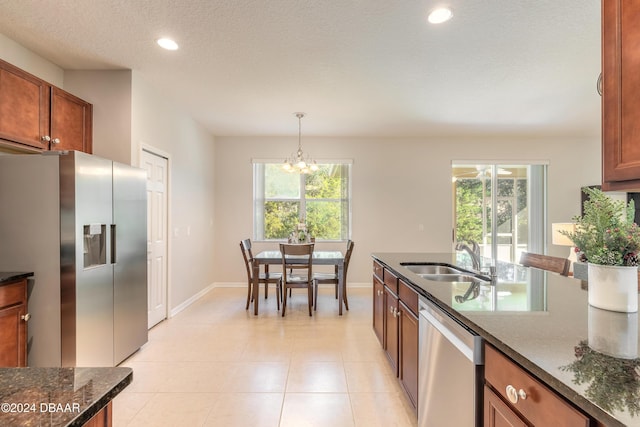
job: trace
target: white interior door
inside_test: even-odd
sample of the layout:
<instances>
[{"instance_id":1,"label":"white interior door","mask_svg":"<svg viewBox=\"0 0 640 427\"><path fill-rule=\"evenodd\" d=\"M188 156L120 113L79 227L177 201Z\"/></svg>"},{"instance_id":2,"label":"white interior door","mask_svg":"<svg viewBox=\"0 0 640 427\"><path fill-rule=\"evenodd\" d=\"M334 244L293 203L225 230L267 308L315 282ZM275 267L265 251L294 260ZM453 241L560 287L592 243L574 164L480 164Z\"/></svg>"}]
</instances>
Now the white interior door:
<instances>
[{"instance_id":1,"label":"white interior door","mask_svg":"<svg viewBox=\"0 0 640 427\"><path fill-rule=\"evenodd\" d=\"M167 221L168 215L168 159L150 152L142 150L142 167L147 173L147 216L147 253L148 275L148 327L150 328L167 318L167 305L168 283L167 277L168 253Z\"/></svg>"}]
</instances>

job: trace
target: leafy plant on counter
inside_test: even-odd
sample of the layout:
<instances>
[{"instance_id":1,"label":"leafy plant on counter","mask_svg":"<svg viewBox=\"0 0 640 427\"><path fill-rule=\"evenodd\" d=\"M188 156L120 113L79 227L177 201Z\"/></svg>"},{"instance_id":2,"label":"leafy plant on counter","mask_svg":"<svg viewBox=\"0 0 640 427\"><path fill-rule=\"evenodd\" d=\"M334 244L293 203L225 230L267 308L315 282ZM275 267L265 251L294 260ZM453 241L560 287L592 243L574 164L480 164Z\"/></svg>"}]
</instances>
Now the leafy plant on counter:
<instances>
[{"instance_id":1,"label":"leafy plant on counter","mask_svg":"<svg viewBox=\"0 0 640 427\"><path fill-rule=\"evenodd\" d=\"M573 241L579 261L602 265L625 266L637 266L640 247L640 227L634 222L635 210L633 199L627 205L622 201L613 200L598 188L585 188L584 192L590 197L584 204L584 214L573 218L576 224L575 232L561 232Z\"/></svg>"},{"instance_id":2,"label":"leafy plant on counter","mask_svg":"<svg viewBox=\"0 0 640 427\"><path fill-rule=\"evenodd\" d=\"M640 415L640 359L625 359L613 357L596 351L590 348L587 340L582 340L574 349L577 360L566 366L559 368L565 371L574 371L574 383L578 385L588 384L584 394L603 409L609 412L620 411L626 411L632 416Z\"/></svg>"}]
</instances>

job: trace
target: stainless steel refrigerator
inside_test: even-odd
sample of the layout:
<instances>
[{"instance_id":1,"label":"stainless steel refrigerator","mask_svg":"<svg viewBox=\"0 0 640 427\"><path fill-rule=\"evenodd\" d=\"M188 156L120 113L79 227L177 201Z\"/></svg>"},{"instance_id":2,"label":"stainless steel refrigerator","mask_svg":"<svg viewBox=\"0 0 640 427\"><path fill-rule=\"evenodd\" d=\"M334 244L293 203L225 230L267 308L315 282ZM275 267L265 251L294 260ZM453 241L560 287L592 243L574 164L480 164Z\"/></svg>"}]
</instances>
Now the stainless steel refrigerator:
<instances>
[{"instance_id":1,"label":"stainless steel refrigerator","mask_svg":"<svg viewBox=\"0 0 640 427\"><path fill-rule=\"evenodd\" d=\"M45 154L0 156L0 271L33 271L35 275L29 289L28 308L31 317L28 324L28 366L115 366L147 342L147 242L146 175L143 170L84 153L71 151Z\"/></svg>"}]
</instances>

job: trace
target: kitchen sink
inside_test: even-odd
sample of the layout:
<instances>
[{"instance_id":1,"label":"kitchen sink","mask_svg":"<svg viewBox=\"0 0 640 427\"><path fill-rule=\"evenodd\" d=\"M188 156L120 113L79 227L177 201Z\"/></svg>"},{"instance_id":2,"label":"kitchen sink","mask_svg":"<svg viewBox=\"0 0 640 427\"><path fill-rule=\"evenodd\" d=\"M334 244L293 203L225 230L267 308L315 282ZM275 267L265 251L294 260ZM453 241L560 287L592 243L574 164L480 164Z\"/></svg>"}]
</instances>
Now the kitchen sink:
<instances>
[{"instance_id":1,"label":"kitchen sink","mask_svg":"<svg viewBox=\"0 0 640 427\"><path fill-rule=\"evenodd\" d=\"M472 282L487 281L482 278L474 275L464 274L457 273L459 274L417 274L426 279L434 281L447 282Z\"/></svg>"},{"instance_id":2,"label":"kitchen sink","mask_svg":"<svg viewBox=\"0 0 640 427\"><path fill-rule=\"evenodd\" d=\"M453 274L456 275L465 274L465 272L457 269L450 266L437 264L403 264L403 268L404 267L413 272L419 275L449 275Z\"/></svg>"},{"instance_id":3,"label":"kitchen sink","mask_svg":"<svg viewBox=\"0 0 640 427\"><path fill-rule=\"evenodd\" d=\"M415 264L405 263L407 264L400 264L405 268L423 278L431 281L444 282L472 283L489 282L489 278L471 272L456 268L452 266L443 264Z\"/></svg>"}]
</instances>

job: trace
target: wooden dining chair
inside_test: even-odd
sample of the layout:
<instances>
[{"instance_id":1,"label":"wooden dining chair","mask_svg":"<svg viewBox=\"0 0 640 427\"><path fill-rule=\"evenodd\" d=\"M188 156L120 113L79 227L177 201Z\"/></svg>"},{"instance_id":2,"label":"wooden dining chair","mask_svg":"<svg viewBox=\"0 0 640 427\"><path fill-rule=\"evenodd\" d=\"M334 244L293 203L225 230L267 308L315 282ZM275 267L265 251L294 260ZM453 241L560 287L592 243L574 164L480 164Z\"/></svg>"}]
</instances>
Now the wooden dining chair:
<instances>
[{"instance_id":1,"label":"wooden dining chair","mask_svg":"<svg viewBox=\"0 0 640 427\"><path fill-rule=\"evenodd\" d=\"M317 310L318 286L320 284L335 284L335 298L338 299L338 268L336 265L334 273L314 273L314 310ZM344 259L343 272L343 300L346 308L348 311L347 286L347 274L349 263L353 249L355 243L351 240L348 240Z\"/></svg>"},{"instance_id":2,"label":"wooden dining chair","mask_svg":"<svg viewBox=\"0 0 640 427\"><path fill-rule=\"evenodd\" d=\"M525 252L522 252L520 260L520 265L542 269L560 274L564 276L568 276L571 263L569 259L565 258Z\"/></svg>"},{"instance_id":3,"label":"wooden dining chair","mask_svg":"<svg viewBox=\"0 0 640 427\"><path fill-rule=\"evenodd\" d=\"M253 257L251 241L250 239L245 239L240 242L240 247L244 260L247 274L248 286L246 309L248 309L250 304L253 300L253 263L254 257ZM259 288L261 283L264 283L265 289L265 300L268 296L268 284L273 283L277 286L282 276L281 273L275 273L269 272L269 266L265 264L265 270L263 273L259 273L257 288L255 294L256 298L259 294ZM280 308L280 295L276 288L277 307Z\"/></svg>"},{"instance_id":4,"label":"wooden dining chair","mask_svg":"<svg viewBox=\"0 0 640 427\"><path fill-rule=\"evenodd\" d=\"M280 250L282 257L282 276L279 285L278 293L282 296L282 316L285 317L288 296L286 291L295 288L306 288L307 292L309 316L312 316L313 292L313 259L314 243L308 244L280 244Z\"/></svg>"}]
</instances>

